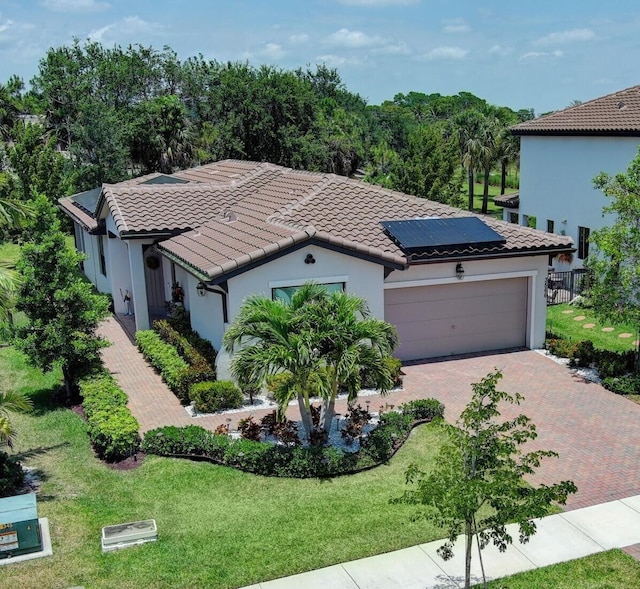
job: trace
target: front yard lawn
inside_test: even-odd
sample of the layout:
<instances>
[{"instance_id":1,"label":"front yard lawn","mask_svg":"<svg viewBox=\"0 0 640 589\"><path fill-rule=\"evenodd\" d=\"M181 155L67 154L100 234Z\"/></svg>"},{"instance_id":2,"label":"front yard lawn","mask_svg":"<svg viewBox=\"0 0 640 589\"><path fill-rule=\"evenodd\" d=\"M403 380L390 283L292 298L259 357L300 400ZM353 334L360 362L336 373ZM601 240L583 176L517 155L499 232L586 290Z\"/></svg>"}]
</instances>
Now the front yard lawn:
<instances>
[{"instance_id":1,"label":"front yard lawn","mask_svg":"<svg viewBox=\"0 0 640 589\"><path fill-rule=\"evenodd\" d=\"M495 580L487 585L489 589L544 589L548 588L559 589L628 589L632 587L640 587L640 563L620 550L613 550L576 560L522 573L502 579Z\"/></svg>"},{"instance_id":2,"label":"front yard lawn","mask_svg":"<svg viewBox=\"0 0 640 589\"><path fill-rule=\"evenodd\" d=\"M568 304L547 306L547 330L561 337L571 339L575 341L591 340L596 348L619 352L636 349L634 343L637 339L637 330L635 326L623 324L613 325L603 321L595 316L592 310ZM618 337L624 333L631 334L631 337L622 338ZM593 328L585 328L584 325L595 324ZM613 328L613 331L602 331L604 328ZM575 320L579 317L583 317L585 319Z\"/></svg>"},{"instance_id":3,"label":"front yard lawn","mask_svg":"<svg viewBox=\"0 0 640 589\"><path fill-rule=\"evenodd\" d=\"M389 504L389 499L400 495L405 489L404 471L411 461L427 465L443 440L443 429L434 424L418 427L390 464L356 475L324 480L309 480L265 478L210 464L150 456L134 471L115 471L97 460L90 449L84 421L72 411L52 405L49 401L51 390L57 386L59 375L45 376L27 367L22 355L9 347L0 349L0 379L33 394L36 407L32 414L14 416L19 435L16 451L23 464L37 468L43 481L38 500L39 516L49 518L55 556L1 568L2 586L29 587L155 588L200 587L218 588L237 587L442 538L442 532L426 521L410 521L416 507ZM155 517L159 533L158 542L102 555L100 551L100 531L102 526Z\"/></svg>"}]
</instances>

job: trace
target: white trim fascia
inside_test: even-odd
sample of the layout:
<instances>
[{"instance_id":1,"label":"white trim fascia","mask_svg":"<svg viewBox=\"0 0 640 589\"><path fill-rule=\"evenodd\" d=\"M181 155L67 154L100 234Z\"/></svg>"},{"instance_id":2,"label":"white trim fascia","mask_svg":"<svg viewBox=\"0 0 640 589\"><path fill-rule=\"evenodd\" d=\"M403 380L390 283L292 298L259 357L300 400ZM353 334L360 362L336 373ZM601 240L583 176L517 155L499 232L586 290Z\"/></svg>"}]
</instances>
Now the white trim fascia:
<instances>
[{"instance_id":1,"label":"white trim fascia","mask_svg":"<svg viewBox=\"0 0 640 589\"><path fill-rule=\"evenodd\" d=\"M339 276L320 276L309 278L287 280L275 281L269 281L269 289L296 286L301 286L306 283L313 282L321 284L325 283L348 283L349 279L349 275L343 275Z\"/></svg>"},{"instance_id":2,"label":"white trim fascia","mask_svg":"<svg viewBox=\"0 0 640 589\"><path fill-rule=\"evenodd\" d=\"M393 289L435 285L485 281L524 277L536 277L538 274L538 270L527 270L523 271L519 271L465 276L462 280L457 278L456 276L439 278L421 279L397 282L384 283L384 290Z\"/></svg>"}]
</instances>

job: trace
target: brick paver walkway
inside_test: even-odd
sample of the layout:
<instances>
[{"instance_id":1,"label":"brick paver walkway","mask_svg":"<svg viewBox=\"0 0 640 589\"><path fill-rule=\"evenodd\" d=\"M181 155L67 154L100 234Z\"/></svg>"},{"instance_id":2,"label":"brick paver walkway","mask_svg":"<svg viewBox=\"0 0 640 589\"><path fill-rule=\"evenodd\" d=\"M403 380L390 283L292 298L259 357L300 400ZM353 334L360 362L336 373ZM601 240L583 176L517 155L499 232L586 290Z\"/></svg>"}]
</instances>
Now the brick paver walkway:
<instances>
[{"instance_id":1,"label":"brick paver walkway","mask_svg":"<svg viewBox=\"0 0 640 589\"><path fill-rule=\"evenodd\" d=\"M454 422L471 396L470 384L478 381L495 368L501 369L504 375L499 388L511 392L520 392L526 399L520 407L504 407L503 414L510 418L520 412L529 416L537 426L539 437L534 443L536 447L555 450L560 456L559 460L548 459L535 476L536 483L551 483L570 478L577 484L580 491L569 499L568 509L574 509L640 494L640 406L595 384L586 382L564 367L534 351L524 350L411 364L404 367L404 390L392 393L384 399L377 395L361 398L362 406L367 399L373 412L386 403L397 405L412 399L435 397L445 403L447 420ZM191 419L175 397L142 358L121 326L115 319L110 318L100 328L101 334L115 344L102 351L106 365L129 396L129 406L140 423L142 432L164 425L196 424L212 430L231 419L231 427L235 428L237 421L251 413L258 419L271 410L260 409ZM297 408L291 407L287 414L294 419L298 416ZM346 411L346 402L338 401L336 411Z\"/></svg>"}]
</instances>

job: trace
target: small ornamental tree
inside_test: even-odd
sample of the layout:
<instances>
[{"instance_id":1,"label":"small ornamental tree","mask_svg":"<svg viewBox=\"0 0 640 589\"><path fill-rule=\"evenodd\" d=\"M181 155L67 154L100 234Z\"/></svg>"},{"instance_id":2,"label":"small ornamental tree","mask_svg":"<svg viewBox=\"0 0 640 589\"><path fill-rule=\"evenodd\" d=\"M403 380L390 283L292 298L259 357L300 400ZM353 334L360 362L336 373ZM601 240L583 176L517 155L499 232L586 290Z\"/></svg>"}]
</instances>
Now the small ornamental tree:
<instances>
[{"instance_id":1,"label":"small ornamental tree","mask_svg":"<svg viewBox=\"0 0 640 589\"><path fill-rule=\"evenodd\" d=\"M29 322L15 327L15 346L25 353L32 365L47 371L59 364L62 369L67 397L71 399L77 389L77 381L96 367L99 360L99 350L107 345L107 341L95 335L98 324L108 315L108 300L104 295L96 294L90 284L80 275L79 266L82 256L68 247L60 227L56 209L44 196L39 196L35 202L36 216L31 227L32 242L23 247L18 267L22 280L18 293L16 308L27 316Z\"/></svg>"},{"instance_id":2,"label":"small ornamental tree","mask_svg":"<svg viewBox=\"0 0 640 589\"><path fill-rule=\"evenodd\" d=\"M524 544L537 529L533 519L546 515L552 502L565 503L568 495L577 491L575 484L569 481L535 487L526 484L523 477L533 474L545 457L558 457L554 451L540 451L522 452L521 446L537 437L535 425L524 415L500 423L498 405L501 401L517 405L523 399L521 395L497 391L496 385L502 374L497 370L472 386L472 399L463 411L456 428L450 428L450 440L441 449L435 462L436 466L428 473L423 472L414 464L406 471L407 482L416 485L393 502L402 502L426 506L419 515L433 520L447 531L447 541L437 551L445 561L453 556L453 546L460 534L465 536L465 589L470 587L472 544L475 535L481 563L481 549L492 542L503 552L513 541L505 526L511 522L519 525L519 541Z\"/></svg>"},{"instance_id":3,"label":"small ornamental tree","mask_svg":"<svg viewBox=\"0 0 640 589\"><path fill-rule=\"evenodd\" d=\"M631 163L626 172L611 176L605 173L599 174L594 180L594 186L602 191L611 203L603 208L603 214L614 214L612 224L591 233L590 240L597 249L589 258L587 265L591 272L590 297L597 315L606 320L616 323L630 323L640 330L640 151ZM640 356L636 353L636 371L640 371Z\"/></svg>"}]
</instances>

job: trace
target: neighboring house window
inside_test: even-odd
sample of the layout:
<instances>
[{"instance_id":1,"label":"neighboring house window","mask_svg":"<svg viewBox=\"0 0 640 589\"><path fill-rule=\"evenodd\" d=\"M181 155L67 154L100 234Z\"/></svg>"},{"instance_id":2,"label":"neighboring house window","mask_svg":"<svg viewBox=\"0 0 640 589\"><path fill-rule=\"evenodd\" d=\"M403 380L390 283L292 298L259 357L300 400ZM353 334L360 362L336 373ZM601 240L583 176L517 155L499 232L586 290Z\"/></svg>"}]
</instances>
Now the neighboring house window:
<instances>
[{"instance_id":1,"label":"neighboring house window","mask_svg":"<svg viewBox=\"0 0 640 589\"><path fill-rule=\"evenodd\" d=\"M588 257L589 251L589 243L590 229L585 227L578 227L578 258L584 260Z\"/></svg>"},{"instance_id":2,"label":"neighboring house window","mask_svg":"<svg viewBox=\"0 0 640 589\"><path fill-rule=\"evenodd\" d=\"M280 287L272 288L272 300L281 300L290 304L293 295L301 286L300 284L295 286ZM345 285L342 281L337 283L329 283L321 285L329 292L343 292Z\"/></svg>"},{"instance_id":3,"label":"neighboring house window","mask_svg":"<svg viewBox=\"0 0 640 589\"><path fill-rule=\"evenodd\" d=\"M523 215L523 226L536 229L537 225L537 219L535 216Z\"/></svg>"},{"instance_id":4,"label":"neighboring house window","mask_svg":"<svg viewBox=\"0 0 640 589\"><path fill-rule=\"evenodd\" d=\"M554 220L547 220L547 232L550 233L554 233Z\"/></svg>"},{"instance_id":5,"label":"neighboring house window","mask_svg":"<svg viewBox=\"0 0 640 589\"><path fill-rule=\"evenodd\" d=\"M98 245L100 265L100 270L103 276L107 276L106 263L105 253L104 248L104 236L98 236Z\"/></svg>"},{"instance_id":6,"label":"neighboring house window","mask_svg":"<svg viewBox=\"0 0 640 589\"><path fill-rule=\"evenodd\" d=\"M518 224L519 220L519 214L516 212L509 212L508 217L508 221L511 223Z\"/></svg>"}]
</instances>

